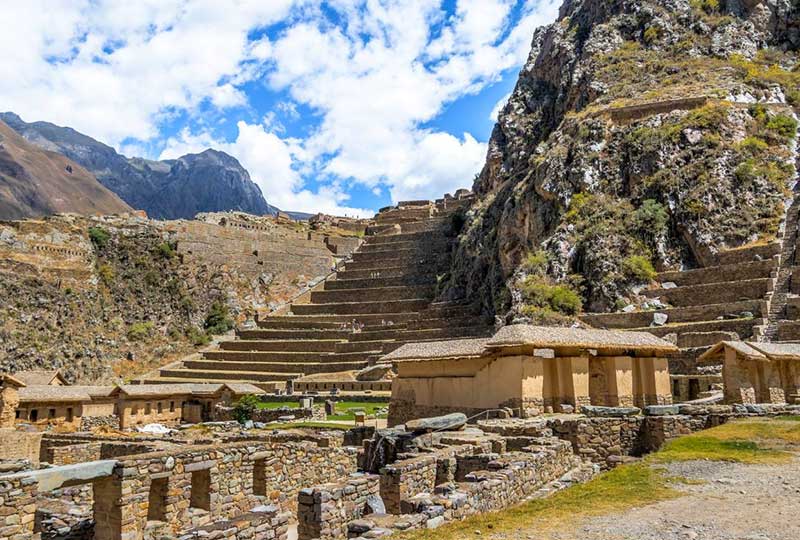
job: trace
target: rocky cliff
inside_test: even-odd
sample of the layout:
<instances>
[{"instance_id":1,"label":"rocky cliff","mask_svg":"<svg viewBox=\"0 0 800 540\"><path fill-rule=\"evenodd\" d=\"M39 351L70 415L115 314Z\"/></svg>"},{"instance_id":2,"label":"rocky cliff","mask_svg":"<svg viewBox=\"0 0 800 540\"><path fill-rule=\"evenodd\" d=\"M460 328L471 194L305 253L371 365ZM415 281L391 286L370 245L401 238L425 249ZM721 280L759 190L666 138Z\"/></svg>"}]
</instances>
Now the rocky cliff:
<instances>
[{"instance_id":1,"label":"rocky cliff","mask_svg":"<svg viewBox=\"0 0 800 540\"><path fill-rule=\"evenodd\" d=\"M720 250L771 241L779 236L797 176L797 111L800 106L800 5L790 0L566 0L555 23L535 32L531 54L491 136L486 164L473 186L479 200L466 215L444 296L477 298L486 310L507 321L520 316L557 323L580 310L612 311L635 302L638 291L647 286L655 271L713 265Z\"/></svg>"},{"instance_id":2,"label":"rocky cliff","mask_svg":"<svg viewBox=\"0 0 800 540\"><path fill-rule=\"evenodd\" d=\"M277 209L266 202L259 188L251 179L248 173L235 158L223 152L207 150L199 154L189 154L174 160L154 161L120 155L112 148L70 128L57 126L47 122L24 122L16 113L0 113L0 119L32 143L50 151L59 153L76 162L96 176L101 183L120 197L133 208L144 210L153 218L162 219L192 218L196 213L235 210L257 215L276 215Z\"/></svg>"},{"instance_id":3,"label":"rocky cliff","mask_svg":"<svg viewBox=\"0 0 800 540\"><path fill-rule=\"evenodd\" d=\"M119 213L132 210L120 198L99 183L91 173L71 160L57 153L44 150L24 139L0 120L0 217L8 219L45 215L60 212L74 212L88 214Z\"/></svg>"}]
</instances>

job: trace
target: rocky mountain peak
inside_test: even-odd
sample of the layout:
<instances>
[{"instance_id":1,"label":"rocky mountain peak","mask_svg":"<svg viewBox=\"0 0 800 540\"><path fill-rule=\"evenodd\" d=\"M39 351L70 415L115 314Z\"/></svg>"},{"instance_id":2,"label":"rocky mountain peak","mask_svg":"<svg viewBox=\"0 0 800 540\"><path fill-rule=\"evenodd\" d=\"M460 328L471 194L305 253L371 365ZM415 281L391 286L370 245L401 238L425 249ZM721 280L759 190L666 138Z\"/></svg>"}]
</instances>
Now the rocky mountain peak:
<instances>
[{"instance_id":1,"label":"rocky mountain peak","mask_svg":"<svg viewBox=\"0 0 800 540\"><path fill-rule=\"evenodd\" d=\"M509 101L500 114L490 140L486 163L473 188L480 198L467 217L447 294L456 298L474 290L487 311L514 318L533 304L557 312L549 300L531 299L542 291L522 290L521 283L535 273L544 288L559 286L579 297L584 310L607 311L627 302L656 270L713 265L718 251L777 239L796 175L796 135L800 88L798 49L800 42L800 5L789 0L742 1L704 0L566 0L556 22L535 32L531 52Z\"/></svg>"}]
</instances>

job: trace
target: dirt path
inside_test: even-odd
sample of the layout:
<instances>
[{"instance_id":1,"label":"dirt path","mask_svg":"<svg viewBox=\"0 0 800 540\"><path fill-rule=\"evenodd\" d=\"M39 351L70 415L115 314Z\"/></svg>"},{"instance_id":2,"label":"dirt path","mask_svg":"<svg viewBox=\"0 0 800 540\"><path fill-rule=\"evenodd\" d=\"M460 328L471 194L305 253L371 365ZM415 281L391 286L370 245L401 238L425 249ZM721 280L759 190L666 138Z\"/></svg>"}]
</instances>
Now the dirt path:
<instances>
[{"instance_id":1,"label":"dirt path","mask_svg":"<svg viewBox=\"0 0 800 540\"><path fill-rule=\"evenodd\" d=\"M692 461L665 465L670 475L703 482L696 485L678 485L685 496L617 514L591 518L576 524L567 532L550 533L549 539L556 540L800 540L800 456L790 463L781 465L757 465L704 461ZM522 532L514 538L547 538L534 530Z\"/></svg>"}]
</instances>

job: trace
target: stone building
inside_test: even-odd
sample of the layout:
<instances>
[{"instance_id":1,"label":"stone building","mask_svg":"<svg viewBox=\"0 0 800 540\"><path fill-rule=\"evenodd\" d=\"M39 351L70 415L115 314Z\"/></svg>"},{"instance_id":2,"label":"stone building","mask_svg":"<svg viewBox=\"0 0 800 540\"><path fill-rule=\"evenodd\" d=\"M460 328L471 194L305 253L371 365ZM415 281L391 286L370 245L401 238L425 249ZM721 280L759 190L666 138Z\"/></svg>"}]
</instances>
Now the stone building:
<instances>
[{"instance_id":1,"label":"stone building","mask_svg":"<svg viewBox=\"0 0 800 540\"><path fill-rule=\"evenodd\" d=\"M453 412L463 412L469 416L489 410L507 408L522 417L581 408L585 405L620 406L637 406L672 403L667 356L677 350L675 346L648 333L539 327L513 324L501 329L491 338L407 344L381 358L382 362L395 364L399 375L393 380L389 419L390 426L412 419Z\"/></svg>"},{"instance_id":2,"label":"stone building","mask_svg":"<svg viewBox=\"0 0 800 540\"><path fill-rule=\"evenodd\" d=\"M16 410L16 419L36 425L58 425L76 429L80 427L83 413L83 404L91 401L91 397L83 387L38 385L36 386L27 386L19 390L19 404Z\"/></svg>"},{"instance_id":3,"label":"stone building","mask_svg":"<svg viewBox=\"0 0 800 540\"><path fill-rule=\"evenodd\" d=\"M800 343L773 343L742 341L722 341L710 349L699 358L700 362L713 362L722 360L723 366L724 398L727 403L743 403L747 404L762 403L800 403Z\"/></svg>"}]
</instances>

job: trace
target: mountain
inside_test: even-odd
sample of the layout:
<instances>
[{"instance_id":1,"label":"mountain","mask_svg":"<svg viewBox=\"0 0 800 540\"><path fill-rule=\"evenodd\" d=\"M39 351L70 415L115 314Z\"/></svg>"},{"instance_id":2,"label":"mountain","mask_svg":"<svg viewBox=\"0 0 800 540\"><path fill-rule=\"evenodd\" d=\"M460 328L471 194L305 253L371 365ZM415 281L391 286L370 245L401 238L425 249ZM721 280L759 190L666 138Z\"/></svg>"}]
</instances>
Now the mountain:
<instances>
[{"instance_id":1,"label":"mountain","mask_svg":"<svg viewBox=\"0 0 800 540\"><path fill-rule=\"evenodd\" d=\"M260 189L251 179L248 173L235 158L223 152L208 150L198 154L189 154L174 160L152 161L139 158L128 158L119 154L112 148L70 128L57 126L47 122L24 122L16 113L0 113L0 119L29 141L45 149L62 154L92 172L102 184L118 195L133 208L145 210L149 216L158 219L191 218L199 212L235 210L257 215L274 215L278 210L266 202Z\"/></svg>"},{"instance_id":2,"label":"mountain","mask_svg":"<svg viewBox=\"0 0 800 540\"><path fill-rule=\"evenodd\" d=\"M76 163L57 153L45 150L27 141L7 125L0 120L0 219L17 219L58 213L107 214L128 212L132 209L116 195L104 186L88 171Z\"/></svg>"},{"instance_id":3,"label":"mountain","mask_svg":"<svg viewBox=\"0 0 800 540\"><path fill-rule=\"evenodd\" d=\"M658 271L713 266L719 251L772 241L780 237L797 172L797 114L800 101L800 4L792 0L565 0L556 23L536 30L528 59L491 135L485 166L473 184L478 200L464 217L461 235L443 296L472 298L501 319L549 319L581 309L602 313L627 305Z\"/></svg>"}]
</instances>

